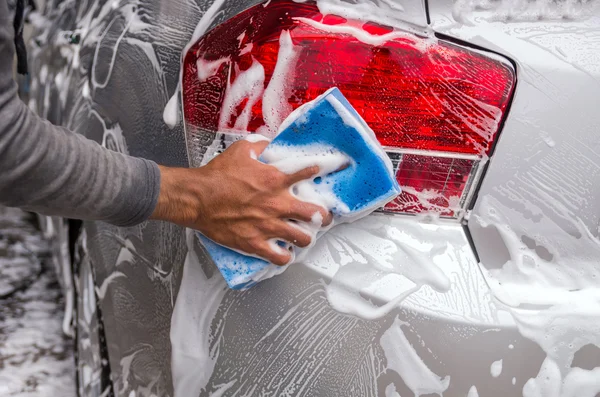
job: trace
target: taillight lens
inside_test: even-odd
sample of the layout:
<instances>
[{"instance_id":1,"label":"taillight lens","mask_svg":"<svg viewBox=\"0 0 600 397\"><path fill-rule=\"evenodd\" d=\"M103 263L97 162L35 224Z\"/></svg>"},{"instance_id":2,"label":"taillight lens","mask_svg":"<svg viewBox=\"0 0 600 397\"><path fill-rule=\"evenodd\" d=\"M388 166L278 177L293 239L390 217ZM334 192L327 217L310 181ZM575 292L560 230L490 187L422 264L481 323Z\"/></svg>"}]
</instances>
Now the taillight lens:
<instances>
[{"instance_id":1,"label":"taillight lens","mask_svg":"<svg viewBox=\"0 0 600 397\"><path fill-rule=\"evenodd\" d=\"M320 95L333 86L338 87L370 126L397 166L397 178L404 191L401 196L384 208L385 212L406 213L434 212L446 217L459 217L482 168L482 160L489 155L508 105L515 82L515 72L508 62L434 38L424 37L371 23L363 23L320 13L315 4L284 0L255 6L213 29L192 46L184 57L183 90L184 119L191 165L198 166L207 160L207 154L235 136L255 132L274 136L280 124L294 109Z\"/></svg>"}]
</instances>

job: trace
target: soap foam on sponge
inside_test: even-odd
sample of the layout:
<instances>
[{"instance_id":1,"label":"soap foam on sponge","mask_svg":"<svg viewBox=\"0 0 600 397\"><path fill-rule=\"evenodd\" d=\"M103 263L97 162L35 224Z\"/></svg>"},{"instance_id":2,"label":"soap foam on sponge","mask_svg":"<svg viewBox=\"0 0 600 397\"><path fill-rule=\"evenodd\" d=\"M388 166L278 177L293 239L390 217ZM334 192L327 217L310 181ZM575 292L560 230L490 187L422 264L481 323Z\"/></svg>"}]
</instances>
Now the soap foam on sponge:
<instances>
[{"instance_id":1,"label":"soap foam on sponge","mask_svg":"<svg viewBox=\"0 0 600 397\"><path fill-rule=\"evenodd\" d=\"M300 200L322 206L334 214L333 224L323 228L321 213L316 213L310 223L290 221L291 225L299 228L312 236L312 245L302 249L282 241L272 241L273 248L292 249L292 262L298 262L322 234L335 225L352 222L366 216L395 198L401 191L394 174L392 163L371 130L337 88L333 88L314 100L304 105L292 113L282 124L278 134L257 160L274 166L283 172L290 174L315 165L319 166L319 173L315 178L297 183L291 189L291 193ZM219 245L198 233L208 252L232 289L244 289L284 271L287 266L279 267L258 258ZM250 134L249 139L256 140L256 136Z\"/></svg>"}]
</instances>

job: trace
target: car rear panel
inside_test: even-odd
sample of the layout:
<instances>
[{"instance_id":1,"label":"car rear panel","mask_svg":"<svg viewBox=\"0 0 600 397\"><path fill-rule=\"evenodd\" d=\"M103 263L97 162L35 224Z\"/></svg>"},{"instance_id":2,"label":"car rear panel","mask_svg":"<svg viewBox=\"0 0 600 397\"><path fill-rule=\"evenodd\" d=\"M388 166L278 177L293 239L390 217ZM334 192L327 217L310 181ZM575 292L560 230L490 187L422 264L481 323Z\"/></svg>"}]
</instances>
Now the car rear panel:
<instances>
[{"instance_id":1,"label":"car rear panel","mask_svg":"<svg viewBox=\"0 0 600 397\"><path fill-rule=\"evenodd\" d=\"M578 280L580 287L594 287L592 273L598 266L598 231L600 194L598 86L600 61L589 58L599 53L598 19L547 21L532 23L497 23L486 29L454 23L451 12L460 15L449 1L428 4L433 30L462 48L495 53L515 64L517 79L515 95L465 226L456 220L427 221L424 217L373 215L355 224L337 228L322 238L307 261L243 293L229 290L193 233L171 225L151 222L126 230L99 223L87 223L88 248L95 270L115 388L118 396L195 396L376 396L441 394L451 396L519 396L530 379L537 376L549 356L566 369L559 356L518 321L521 317L494 295L502 292L493 281L511 274L486 272L530 255L534 262L591 271L587 284L579 276L556 286L558 291ZM37 55L36 68L45 63L51 76L65 72L67 87L51 88L66 93L59 122L111 148L171 165L187 165L185 133L181 123L171 130L162 121L163 108L179 82L180 53L206 10L213 14L203 22L208 29L261 2L220 1L211 9L212 1L107 2L96 0L77 4L77 25L54 28L66 30L86 29L80 48L76 46L67 66L50 64L60 51ZM356 1L379 4L384 21L425 30L428 16L422 1L404 1L400 12L397 1ZM589 349L575 355L574 365L590 369L599 364L598 355ZM49 114L42 94L51 87L38 79L37 102L30 104L41 114ZM402 275L378 279L381 262L393 264ZM599 343L591 333L584 333L586 343ZM577 343L563 357L573 357Z\"/></svg>"}]
</instances>

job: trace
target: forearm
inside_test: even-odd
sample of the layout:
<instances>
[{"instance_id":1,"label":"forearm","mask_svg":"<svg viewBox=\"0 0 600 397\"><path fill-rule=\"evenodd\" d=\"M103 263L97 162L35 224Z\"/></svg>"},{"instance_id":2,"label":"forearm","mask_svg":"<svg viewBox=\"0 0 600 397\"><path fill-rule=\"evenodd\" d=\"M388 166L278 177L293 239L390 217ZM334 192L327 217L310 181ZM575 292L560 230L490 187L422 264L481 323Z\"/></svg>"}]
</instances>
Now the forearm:
<instances>
[{"instance_id":1,"label":"forearm","mask_svg":"<svg viewBox=\"0 0 600 397\"><path fill-rule=\"evenodd\" d=\"M0 121L3 129L0 135L0 202L5 205L18 207L48 215L54 215L87 220L101 220L121 226L132 226L148 218L154 209L157 200L160 183L158 167L153 163L106 150L96 143L61 128L56 127L40 120L23 106L19 106L11 123ZM0 117L5 118L4 109L0 109Z\"/></svg>"},{"instance_id":2,"label":"forearm","mask_svg":"<svg viewBox=\"0 0 600 397\"><path fill-rule=\"evenodd\" d=\"M44 214L91 220L102 220L121 226L130 226L147 219L153 211L157 201L160 183L160 173L157 165L152 162L127 156L106 150L99 145L67 130L43 121L33 114L17 96L17 88L12 76L12 61L14 57L12 26L9 20L6 0L0 0L0 204L15 206Z\"/></svg>"}]
</instances>

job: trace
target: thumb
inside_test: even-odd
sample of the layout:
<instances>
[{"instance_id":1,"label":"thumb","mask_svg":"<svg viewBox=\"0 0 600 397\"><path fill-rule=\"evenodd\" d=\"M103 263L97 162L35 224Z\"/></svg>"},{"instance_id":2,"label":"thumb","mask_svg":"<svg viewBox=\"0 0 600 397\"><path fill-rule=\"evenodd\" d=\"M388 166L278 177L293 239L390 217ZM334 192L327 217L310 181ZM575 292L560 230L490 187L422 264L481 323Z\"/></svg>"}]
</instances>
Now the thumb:
<instances>
[{"instance_id":1,"label":"thumb","mask_svg":"<svg viewBox=\"0 0 600 397\"><path fill-rule=\"evenodd\" d=\"M270 143L270 139L260 134L255 133L247 135L244 139L251 143L250 147L259 157L265 149Z\"/></svg>"}]
</instances>

